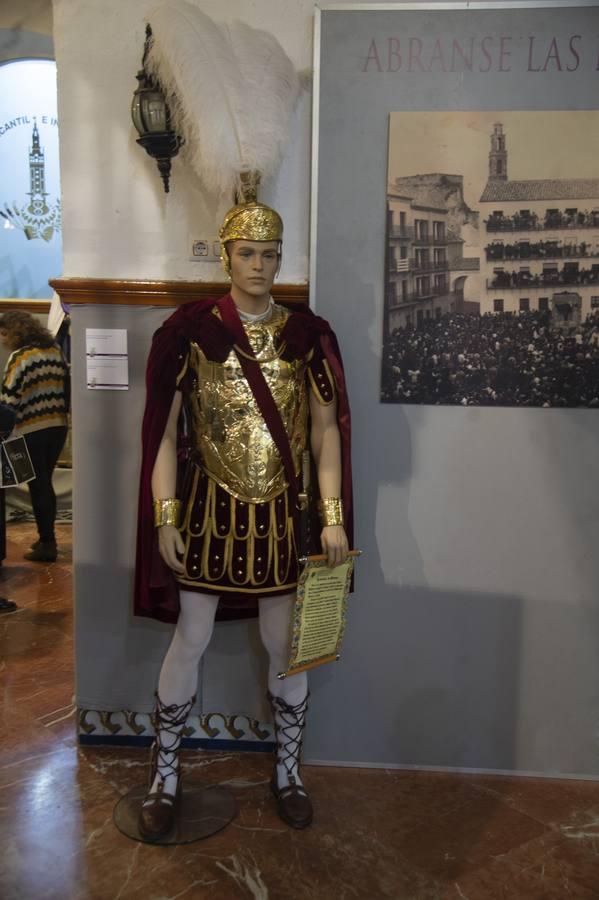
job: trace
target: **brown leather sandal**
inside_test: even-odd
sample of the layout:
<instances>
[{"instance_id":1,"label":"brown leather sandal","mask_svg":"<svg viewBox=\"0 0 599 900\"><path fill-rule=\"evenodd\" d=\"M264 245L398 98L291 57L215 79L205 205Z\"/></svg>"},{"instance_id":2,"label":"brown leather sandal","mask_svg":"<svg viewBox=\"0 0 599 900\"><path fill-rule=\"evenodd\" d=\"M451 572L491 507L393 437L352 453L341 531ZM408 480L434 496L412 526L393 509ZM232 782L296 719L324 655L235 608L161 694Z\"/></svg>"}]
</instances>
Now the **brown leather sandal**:
<instances>
[{"instance_id":1,"label":"brown leather sandal","mask_svg":"<svg viewBox=\"0 0 599 900\"><path fill-rule=\"evenodd\" d=\"M268 692L268 698L273 710L276 743L274 772L270 784L271 790L277 800L277 807L280 818L291 827L299 829L307 828L313 821L313 807L306 789L298 783L292 772L299 764L306 713L308 705L308 696L299 704L292 706L280 697L276 697ZM279 788L277 766L282 763L288 774L288 785Z\"/></svg>"},{"instance_id":2,"label":"brown leather sandal","mask_svg":"<svg viewBox=\"0 0 599 900\"><path fill-rule=\"evenodd\" d=\"M138 825L141 835L150 840L157 840L170 832L175 824L177 809L180 801L182 782L181 769L178 759L178 755L183 729L192 706L195 701L195 696L189 701L181 705L164 705L156 692L156 709L155 713L156 739L152 747L148 787L151 788L157 774L159 759L161 772L163 779L159 782L157 790L147 795L142 804L139 815ZM169 775L176 775L178 780L176 794L164 792L164 779ZM165 737L170 735L174 740L170 743L165 745Z\"/></svg>"}]
</instances>

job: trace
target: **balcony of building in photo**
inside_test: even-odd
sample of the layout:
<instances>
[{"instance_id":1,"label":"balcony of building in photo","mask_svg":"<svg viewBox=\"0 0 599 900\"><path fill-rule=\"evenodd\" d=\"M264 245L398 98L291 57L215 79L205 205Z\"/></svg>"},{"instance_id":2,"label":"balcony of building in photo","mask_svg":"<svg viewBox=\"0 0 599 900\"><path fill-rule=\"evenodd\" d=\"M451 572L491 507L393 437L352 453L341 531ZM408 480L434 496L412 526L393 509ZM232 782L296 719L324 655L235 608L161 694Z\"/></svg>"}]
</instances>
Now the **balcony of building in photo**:
<instances>
[{"instance_id":1,"label":"balcony of building in photo","mask_svg":"<svg viewBox=\"0 0 599 900\"><path fill-rule=\"evenodd\" d=\"M551 313L552 308L555 304L555 293L552 297L535 295L531 297L521 297L517 300L510 300L508 304L504 298L493 298L492 313L503 313L516 316L523 315L530 313ZM590 314L596 317L599 313L599 295L592 295L590 298ZM577 295L563 291L561 295L562 301L567 295L567 302L572 302Z\"/></svg>"},{"instance_id":2,"label":"balcony of building in photo","mask_svg":"<svg viewBox=\"0 0 599 900\"><path fill-rule=\"evenodd\" d=\"M520 272L506 272L496 273L494 278L485 280L487 289L517 290L523 287L534 289L547 287L572 286L582 287L595 285L599 284L599 264L591 269L577 270L553 270L540 273Z\"/></svg>"},{"instance_id":3,"label":"balcony of building in photo","mask_svg":"<svg viewBox=\"0 0 599 900\"><path fill-rule=\"evenodd\" d=\"M419 232L417 231L413 239L413 243L416 245L424 244L428 246L446 246L448 243L448 238L446 234L440 235L434 235L429 232Z\"/></svg>"},{"instance_id":4,"label":"balcony of building in photo","mask_svg":"<svg viewBox=\"0 0 599 900\"><path fill-rule=\"evenodd\" d=\"M514 243L495 242L486 246L485 251L487 261L528 259L572 259L594 257L599 257L599 243L592 244L586 241L574 242L548 241L535 242L521 241Z\"/></svg>"},{"instance_id":5,"label":"balcony of building in photo","mask_svg":"<svg viewBox=\"0 0 599 900\"><path fill-rule=\"evenodd\" d=\"M414 226L398 226L394 225L389 227L388 231L388 235L390 238L404 240L414 240Z\"/></svg>"},{"instance_id":6,"label":"balcony of building in photo","mask_svg":"<svg viewBox=\"0 0 599 900\"><path fill-rule=\"evenodd\" d=\"M449 262L447 259L434 261L424 261L413 258L404 258L402 259L393 259L389 260L388 269L390 273L404 273L412 272L420 275L430 273L449 272Z\"/></svg>"},{"instance_id":7,"label":"balcony of building in photo","mask_svg":"<svg viewBox=\"0 0 599 900\"><path fill-rule=\"evenodd\" d=\"M591 228L599 228L599 209L581 211L573 210L564 211L547 209L542 217L534 212L524 211L510 215L505 215L499 211L490 215L485 221L486 229L489 233L524 231L532 231Z\"/></svg>"},{"instance_id":8,"label":"balcony of building in photo","mask_svg":"<svg viewBox=\"0 0 599 900\"><path fill-rule=\"evenodd\" d=\"M390 309L394 309L400 307L405 307L406 305L417 304L427 301L434 300L455 301L459 299L458 294L453 294L448 291L447 286L438 288L433 286L424 292L420 293L415 291L407 292L398 297L391 296L389 301Z\"/></svg>"},{"instance_id":9,"label":"balcony of building in photo","mask_svg":"<svg viewBox=\"0 0 599 900\"><path fill-rule=\"evenodd\" d=\"M421 274L429 272L449 272L449 262L447 259L434 261L420 260L416 258L410 258L409 263L410 263L409 270Z\"/></svg>"},{"instance_id":10,"label":"balcony of building in photo","mask_svg":"<svg viewBox=\"0 0 599 900\"><path fill-rule=\"evenodd\" d=\"M410 261L407 257L402 259L396 259L398 260L391 259L389 260L388 269L390 273L408 273L410 269Z\"/></svg>"}]
</instances>

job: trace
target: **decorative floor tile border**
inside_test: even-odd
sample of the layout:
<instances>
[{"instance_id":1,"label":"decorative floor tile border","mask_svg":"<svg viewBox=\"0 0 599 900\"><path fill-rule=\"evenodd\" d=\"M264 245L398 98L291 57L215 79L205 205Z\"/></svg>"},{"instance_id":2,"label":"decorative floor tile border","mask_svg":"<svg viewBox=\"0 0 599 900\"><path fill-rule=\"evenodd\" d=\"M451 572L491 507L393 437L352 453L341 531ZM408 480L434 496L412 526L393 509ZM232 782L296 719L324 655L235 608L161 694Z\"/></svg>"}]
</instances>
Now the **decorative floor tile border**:
<instances>
[{"instance_id":1,"label":"decorative floor tile border","mask_svg":"<svg viewBox=\"0 0 599 900\"><path fill-rule=\"evenodd\" d=\"M183 746L198 746L209 747L214 745L214 749L224 749L223 744L227 744L227 749L249 749L254 750L271 749L274 741L274 730L271 723L262 723L245 715L230 715L217 712L190 716L183 732ZM155 734L153 714L124 710L113 711L86 709L78 708L78 733L80 743L117 743L121 745L144 745L151 742Z\"/></svg>"}]
</instances>

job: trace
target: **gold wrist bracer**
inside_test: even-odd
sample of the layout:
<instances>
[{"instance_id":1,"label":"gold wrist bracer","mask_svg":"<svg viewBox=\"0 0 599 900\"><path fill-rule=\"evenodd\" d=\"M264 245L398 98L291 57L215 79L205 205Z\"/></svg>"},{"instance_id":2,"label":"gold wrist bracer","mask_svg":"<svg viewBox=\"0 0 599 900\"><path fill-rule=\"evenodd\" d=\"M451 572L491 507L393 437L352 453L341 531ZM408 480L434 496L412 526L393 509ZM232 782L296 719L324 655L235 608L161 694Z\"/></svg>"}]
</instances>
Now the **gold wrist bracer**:
<instances>
[{"instance_id":1,"label":"gold wrist bracer","mask_svg":"<svg viewBox=\"0 0 599 900\"><path fill-rule=\"evenodd\" d=\"M182 506L182 501L172 498L170 499L157 499L153 501L154 521L154 527L160 527L167 525L172 525L178 528Z\"/></svg>"},{"instance_id":2,"label":"gold wrist bracer","mask_svg":"<svg viewBox=\"0 0 599 900\"><path fill-rule=\"evenodd\" d=\"M318 511L321 524L323 526L343 525L343 506L341 498L322 498L318 503Z\"/></svg>"}]
</instances>

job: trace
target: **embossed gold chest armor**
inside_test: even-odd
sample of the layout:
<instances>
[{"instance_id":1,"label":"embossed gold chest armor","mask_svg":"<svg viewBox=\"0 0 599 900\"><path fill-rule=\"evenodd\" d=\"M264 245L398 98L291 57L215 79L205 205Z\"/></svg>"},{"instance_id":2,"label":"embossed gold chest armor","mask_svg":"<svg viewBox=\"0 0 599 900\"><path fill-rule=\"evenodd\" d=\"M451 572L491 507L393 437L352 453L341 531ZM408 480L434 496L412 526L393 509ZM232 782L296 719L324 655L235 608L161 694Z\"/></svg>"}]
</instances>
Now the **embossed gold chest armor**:
<instances>
[{"instance_id":1,"label":"embossed gold chest armor","mask_svg":"<svg viewBox=\"0 0 599 900\"><path fill-rule=\"evenodd\" d=\"M193 387L189 400L192 423L192 439L206 473L231 494L245 502L263 502L272 499L286 487L287 482L282 461L243 372L236 353L233 349L224 363L209 361L197 344L191 343L189 365L193 375ZM290 441L296 473L300 471L302 454L307 438L308 398L306 384L306 360L283 361L280 357L280 333L289 315L288 311L275 304L268 322L243 323L249 341L279 410Z\"/></svg>"}]
</instances>

